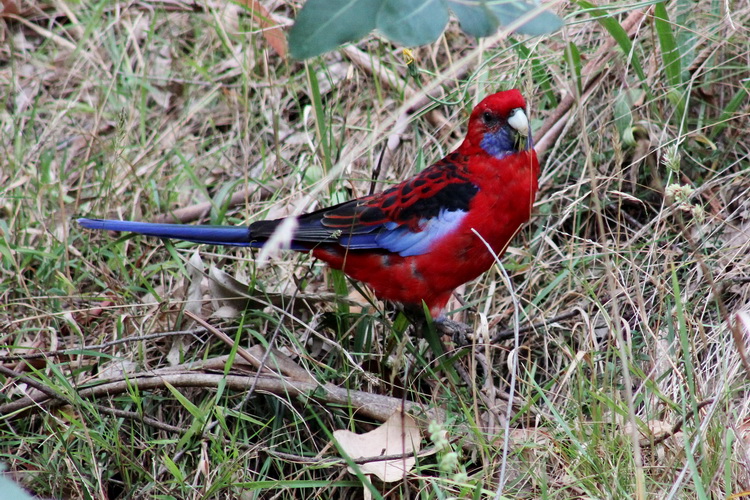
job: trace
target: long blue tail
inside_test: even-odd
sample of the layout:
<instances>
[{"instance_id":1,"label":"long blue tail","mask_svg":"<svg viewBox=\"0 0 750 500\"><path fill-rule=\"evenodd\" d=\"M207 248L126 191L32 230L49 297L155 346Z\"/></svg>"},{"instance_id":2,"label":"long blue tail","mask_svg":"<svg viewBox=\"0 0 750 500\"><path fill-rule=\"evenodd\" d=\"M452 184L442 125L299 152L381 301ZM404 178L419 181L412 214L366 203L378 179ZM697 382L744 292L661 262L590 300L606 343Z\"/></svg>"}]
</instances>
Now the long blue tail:
<instances>
[{"instance_id":1,"label":"long blue tail","mask_svg":"<svg viewBox=\"0 0 750 500\"><path fill-rule=\"evenodd\" d=\"M77 220L81 226L90 229L129 232L163 238L176 239L206 244L261 247L264 241L251 241L251 235L248 227L238 226L185 225L177 224L151 223L128 221L81 218Z\"/></svg>"}]
</instances>

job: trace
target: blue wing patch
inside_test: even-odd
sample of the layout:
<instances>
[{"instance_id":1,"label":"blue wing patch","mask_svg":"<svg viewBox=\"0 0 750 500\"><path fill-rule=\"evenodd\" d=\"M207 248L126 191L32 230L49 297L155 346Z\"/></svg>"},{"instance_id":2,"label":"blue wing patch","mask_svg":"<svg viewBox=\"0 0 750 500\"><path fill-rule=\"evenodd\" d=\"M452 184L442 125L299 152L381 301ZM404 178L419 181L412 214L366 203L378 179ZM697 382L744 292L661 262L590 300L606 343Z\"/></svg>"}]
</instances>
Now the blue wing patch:
<instances>
[{"instance_id":1,"label":"blue wing patch","mask_svg":"<svg viewBox=\"0 0 750 500\"><path fill-rule=\"evenodd\" d=\"M434 244L457 229L467 214L464 210L448 210L442 209L437 216L429 219L420 219L419 224L420 230L415 232L406 225L400 225L394 222L388 222L379 226L374 226L372 232L365 234L358 234L343 236L339 239L339 243L343 246L353 250L364 249L382 249L397 253L403 257L421 255L428 252Z\"/></svg>"}]
</instances>

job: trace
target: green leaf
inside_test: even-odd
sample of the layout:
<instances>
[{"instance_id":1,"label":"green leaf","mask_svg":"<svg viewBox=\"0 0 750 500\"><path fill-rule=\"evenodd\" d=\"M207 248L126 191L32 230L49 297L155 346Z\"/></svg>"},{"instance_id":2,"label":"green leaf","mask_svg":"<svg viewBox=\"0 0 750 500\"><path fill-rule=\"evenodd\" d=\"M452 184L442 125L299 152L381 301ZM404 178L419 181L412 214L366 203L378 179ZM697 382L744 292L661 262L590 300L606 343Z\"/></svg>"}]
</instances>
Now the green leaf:
<instances>
[{"instance_id":1,"label":"green leaf","mask_svg":"<svg viewBox=\"0 0 750 500\"><path fill-rule=\"evenodd\" d=\"M496 32L500 22L488 7L484 1L474 4L468 4L464 1L456 0L448 0L448 7L456 16L459 20L461 28L468 34L477 38L489 36Z\"/></svg>"},{"instance_id":2,"label":"green leaf","mask_svg":"<svg viewBox=\"0 0 750 500\"><path fill-rule=\"evenodd\" d=\"M294 25L289 33L289 40L291 55L298 60L313 57L334 49L342 44L360 39L374 29L378 12L383 0L308 0L298 15Z\"/></svg>"},{"instance_id":3,"label":"green leaf","mask_svg":"<svg viewBox=\"0 0 750 500\"><path fill-rule=\"evenodd\" d=\"M443 0L384 0L377 17L376 26L386 37L400 44L407 46L415 46L428 44L436 40L442 32L448 21L448 12Z\"/></svg>"},{"instance_id":4,"label":"green leaf","mask_svg":"<svg viewBox=\"0 0 750 500\"><path fill-rule=\"evenodd\" d=\"M308 0L300 12L288 36L292 58L301 59L313 57L334 49L344 43L356 41L376 28L389 40L407 46L425 45L437 39L447 24L449 9L457 16L462 28L470 35L477 37L488 36L494 33L500 24L509 25L523 19L516 31L523 34L534 36L557 30L562 26L562 20L550 11L541 9L537 1L511 0Z\"/></svg>"},{"instance_id":5,"label":"green leaf","mask_svg":"<svg viewBox=\"0 0 750 500\"><path fill-rule=\"evenodd\" d=\"M326 116L319 85L317 74L309 64L306 67L313 105L316 127L319 138L319 142L322 150L324 173L332 170L332 161L330 147L330 139L327 125L328 121Z\"/></svg>"},{"instance_id":6,"label":"green leaf","mask_svg":"<svg viewBox=\"0 0 750 500\"><path fill-rule=\"evenodd\" d=\"M629 58L633 68L641 81L646 81L646 75L635 52L633 50L633 45L626 31L616 19L610 16L603 10L597 7L592 3L585 0L578 0L577 3L590 11L591 15L595 16L596 20L603 26L616 41L627 58Z\"/></svg>"},{"instance_id":7,"label":"green leaf","mask_svg":"<svg viewBox=\"0 0 750 500\"><path fill-rule=\"evenodd\" d=\"M168 470L178 482L185 482L185 476L175 462L167 455L163 453L163 463Z\"/></svg>"},{"instance_id":8,"label":"green leaf","mask_svg":"<svg viewBox=\"0 0 750 500\"><path fill-rule=\"evenodd\" d=\"M750 80L746 79L732 99L728 103L715 123L715 125L710 135L712 139L718 136L730 123L734 119L739 119L741 115L739 114L735 114L738 108L750 93ZM3 248L0 241L0 253ZM8 260L10 263L10 256L8 256Z\"/></svg>"},{"instance_id":9,"label":"green leaf","mask_svg":"<svg viewBox=\"0 0 750 500\"><path fill-rule=\"evenodd\" d=\"M539 4L534 2L518 1L490 2L487 4L490 9L497 17L502 25L508 26L514 23L518 20L527 16L532 16L513 31L530 36L537 36L556 31L562 27L563 23L561 19L553 13L547 10L539 10Z\"/></svg>"},{"instance_id":10,"label":"green leaf","mask_svg":"<svg viewBox=\"0 0 750 500\"><path fill-rule=\"evenodd\" d=\"M635 144L635 141L633 133L633 120L630 99L630 97L627 92L621 92L615 97L614 114L614 121L617 129L623 141L626 145L631 146Z\"/></svg>"},{"instance_id":11,"label":"green leaf","mask_svg":"<svg viewBox=\"0 0 750 500\"><path fill-rule=\"evenodd\" d=\"M657 32L661 48L662 57L664 64L664 70L669 84L674 87L682 85L681 68L681 59L668 15L664 2L655 4L654 17L655 15L655 28Z\"/></svg>"},{"instance_id":12,"label":"green leaf","mask_svg":"<svg viewBox=\"0 0 750 500\"><path fill-rule=\"evenodd\" d=\"M347 277L342 271L334 269L330 269L330 275L335 293L343 297L347 297L349 293ZM338 308L339 312L343 314L347 314L350 312L349 305L344 301L339 301Z\"/></svg>"},{"instance_id":13,"label":"green leaf","mask_svg":"<svg viewBox=\"0 0 750 500\"><path fill-rule=\"evenodd\" d=\"M565 53L566 59L570 67L572 75L576 83L579 95L582 95L583 91L581 69L582 71L582 65L580 53L575 43L571 41L569 43Z\"/></svg>"},{"instance_id":14,"label":"green leaf","mask_svg":"<svg viewBox=\"0 0 750 500\"><path fill-rule=\"evenodd\" d=\"M556 90L552 84L553 79L548 68L540 58L535 56L530 49L521 42L512 38L509 39L522 59L530 61L532 66L532 79L538 86L540 90L544 95L548 102L547 108L555 108L558 104L558 100L556 94Z\"/></svg>"},{"instance_id":15,"label":"green leaf","mask_svg":"<svg viewBox=\"0 0 750 500\"><path fill-rule=\"evenodd\" d=\"M169 383L165 381L165 385L168 389L178 401L182 404L184 408L188 410L195 419L203 419L205 416L204 412L183 395L178 389Z\"/></svg>"}]
</instances>

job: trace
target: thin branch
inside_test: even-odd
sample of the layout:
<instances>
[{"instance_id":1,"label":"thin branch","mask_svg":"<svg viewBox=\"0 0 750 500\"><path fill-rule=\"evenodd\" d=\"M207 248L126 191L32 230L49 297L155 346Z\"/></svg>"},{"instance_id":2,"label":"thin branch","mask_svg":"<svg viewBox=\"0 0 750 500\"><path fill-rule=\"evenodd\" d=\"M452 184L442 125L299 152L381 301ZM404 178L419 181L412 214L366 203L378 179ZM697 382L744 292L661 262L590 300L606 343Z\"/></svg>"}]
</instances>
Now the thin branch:
<instances>
[{"instance_id":1,"label":"thin branch","mask_svg":"<svg viewBox=\"0 0 750 500\"><path fill-rule=\"evenodd\" d=\"M444 411L437 409L427 409L419 403L396 398L341 388L331 384L292 380L276 375L262 375L258 377L256 389L287 398L301 396L308 397L324 404L354 408L354 413L381 421L385 421L395 412L402 408L420 414L431 420L445 421ZM107 381L78 391L79 397L87 399L91 398L106 397L127 392L135 387L139 390L164 389L168 384L174 387L218 388L223 382L227 388L238 391L245 391L252 387L255 374L249 376L235 375L222 375L210 373L183 373L156 374L146 373L129 374L126 378ZM23 412L36 406L44 407L63 399L56 394L45 393L32 396L27 396L0 406L0 416L8 416L12 413L17 413L12 417L18 417ZM19 378L20 374L13 374L13 378Z\"/></svg>"},{"instance_id":2,"label":"thin branch","mask_svg":"<svg viewBox=\"0 0 750 500\"><path fill-rule=\"evenodd\" d=\"M664 433L655 439L645 438L641 441L641 446L646 447L653 447L665 441L665 440L679 432L689 418L697 416L695 412L692 412L673 425L672 429L668 432ZM700 402L696 406L696 411L700 410L706 406L713 403L715 399L711 398Z\"/></svg>"}]
</instances>

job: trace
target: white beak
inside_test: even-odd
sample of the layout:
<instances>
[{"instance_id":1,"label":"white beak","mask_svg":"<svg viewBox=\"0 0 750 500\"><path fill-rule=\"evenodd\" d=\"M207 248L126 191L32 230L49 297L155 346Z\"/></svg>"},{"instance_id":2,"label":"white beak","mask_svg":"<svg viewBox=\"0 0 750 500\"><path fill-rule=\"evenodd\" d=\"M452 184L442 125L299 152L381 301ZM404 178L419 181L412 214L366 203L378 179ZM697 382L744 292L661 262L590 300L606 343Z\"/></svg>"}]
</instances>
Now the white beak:
<instances>
[{"instance_id":1,"label":"white beak","mask_svg":"<svg viewBox=\"0 0 750 500\"><path fill-rule=\"evenodd\" d=\"M521 108L516 108L511 111L508 120L508 124L514 129L521 135L528 138L529 132L529 122L524 110Z\"/></svg>"}]
</instances>

